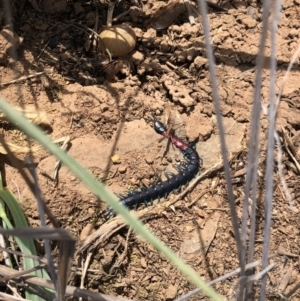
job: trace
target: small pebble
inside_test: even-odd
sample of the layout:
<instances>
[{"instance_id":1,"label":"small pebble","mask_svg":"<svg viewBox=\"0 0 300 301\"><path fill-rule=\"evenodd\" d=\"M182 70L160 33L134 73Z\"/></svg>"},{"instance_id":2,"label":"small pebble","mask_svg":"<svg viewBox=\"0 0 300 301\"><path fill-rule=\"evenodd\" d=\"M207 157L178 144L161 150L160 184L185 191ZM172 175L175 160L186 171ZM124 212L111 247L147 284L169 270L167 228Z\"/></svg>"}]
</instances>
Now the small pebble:
<instances>
[{"instance_id":1,"label":"small pebble","mask_svg":"<svg viewBox=\"0 0 300 301\"><path fill-rule=\"evenodd\" d=\"M247 9L247 15L249 15L251 17L253 18L251 19L258 20L258 12L257 8L253 7L254 6L249 6Z\"/></svg>"},{"instance_id":2,"label":"small pebble","mask_svg":"<svg viewBox=\"0 0 300 301\"><path fill-rule=\"evenodd\" d=\"M88 211L89 214L94 214L95 212L95 210L93 208L89 208Z\"/></svg>"},{"instance_id":3,"label":"small pebble","mask_svg":"<svg viewBox=\"0 0 300 301\"><path fill-rule=\"evenodd\" d=\"M200 209L197 211L197 215L202 218L204 218L206 215L204 210Z\"/></svg>"},{"instance_id":4,"label":"small pebble","mask_svg":"<svg viewBox=\"0 0 300 301\"><path fill-rule=\"evenodd\" d=\"M102 103L100 106L100 110L103 112L107 111L109 108L108 104L106 103Z\"/></svg>"},{"instance_id":5,"label":"small pebble","mask_svg":"<svg viewBox=\"0 0 300 301\"><path fill-rule=\"evenodd\" d=\"M171 156L167 156L166 158L169 163L173 163L171 162L173 161Z\"/></svg>"},{"instance_id":6,"label":"small pebble","mask_svg":"<svg viewBox=\"0 0 300 301\"><path fill-rule=\"evenodd\" d=\"M113 156L112 155L111 159L114 164L120 164L120 158L117 154Z\"/></svg>"},{"instance_id":7,"label":"small pebble","mask_svg":"<svg viewBox=\"0 0 300 301\"><path fill-rule=\"evenodd\" d=\"M246 15L242 18L241 19L242 23L248 28L253 28L257 25L257 21L250 16L248 15Z\"/></svg>"},{"instance_id":8,"label":"small pebble","mask_svg":"<svg viewBox=\"0 0 300 301\"><path fill-rule=\"evenodd\" d=\"M135 62L139 63L143 61L144 59L144 54L140 53L142 52L136 51L132 54L132 58L134 61Z\"/></svg>"},{"instance_id":9,"label":"small pebble","mask_svg":"<svg viewBox=\"0 0 300 301\"><path fill-rule=\"evenodd\" d=\"M127 166L123 165L120 165L118 169L118 170L121 174L126 173L127 169Z\"/></svg>"},{"instance_id":10,"label":"small pebble","mask_svg":"<svg viewBox=\"0 0 300 301\"><path fill-rule=\"evenodd\" d=\"M146 157L145 159L146 163L150 165L151 164L153 164L153 159L149 157Z\"/></svg>"},{"instance_id":11,"label":"small pebble","mask_svg":"<svg viewBox=\"0 0 300 301\"><path fill-rule=\"evenodd\" d=\"M141 265L143 268L147 268L147 264L145 258L143 258L145 257L141 258Z\"/></svg>"},{"instance_id":12,"label":"small pebble","mask_svg":"<svg viewBox=\"0 0 300 301\"><path fill-rule=\"evenodd\" d=\"M133 178L130 179L130 184L134 185L138 184L138 183L137 179L133 177Z\"/></svg>"},{"instance_id":13,"label":"small pebble","mask_svg":"<svg viewBox=\"0 0 300 301\"><path fill-rule=\"evenodd\" d=\"M200 69L202 67L206 65L207 61L207 59L200 56L197 56L194 61L194 64L196 69Z\"/></svg>"},{"instance_id":14,"label":"small pebble","mask_svg":"<svg viewBox=\"0 0 300 301\"><path fill-rule=\"evenodd\" d=\"M166 290L165 293L165 299L167 300L171 300L175 299L175 296L176 298L178 288L176 286L170 285L169 286Z\"/></svg>"}]
</instances>

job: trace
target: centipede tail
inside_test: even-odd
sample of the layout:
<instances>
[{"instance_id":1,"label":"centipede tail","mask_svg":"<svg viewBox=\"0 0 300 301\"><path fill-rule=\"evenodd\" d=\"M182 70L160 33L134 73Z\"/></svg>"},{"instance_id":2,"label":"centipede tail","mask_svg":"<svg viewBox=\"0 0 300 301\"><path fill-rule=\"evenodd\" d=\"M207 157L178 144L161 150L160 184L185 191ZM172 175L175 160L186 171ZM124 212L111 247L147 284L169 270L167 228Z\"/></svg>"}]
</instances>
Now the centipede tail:
<instances>
[{"instance_id":1,"label":"centipede tail","mask_svg":"<svg viewBox=\"0 0 300 301\"><path fill-rule=\"evenodd\" d=\"M168 132L166 128L160 121L154 120L154 128L157 133L163 136L167 139L170 140L173 145L182 151L185 158L187 162L180 168L178 168L178 174L166 173L167 180L156 183L147 188L143 187L143 188L137 191L133 191L128 193L127 195L120 198L121 203L128 208L136 208L140 204L144 202L147 206L149 202L153 204L153 200L158 199L166 196L170 193L191 181L197 174L199 172L200 168L199 162L202 161L195 149L181 139L175 135ZM109 207L104 210L107 219L114 215L114 213L111 207Z\"/></svg>"}]
</instances>

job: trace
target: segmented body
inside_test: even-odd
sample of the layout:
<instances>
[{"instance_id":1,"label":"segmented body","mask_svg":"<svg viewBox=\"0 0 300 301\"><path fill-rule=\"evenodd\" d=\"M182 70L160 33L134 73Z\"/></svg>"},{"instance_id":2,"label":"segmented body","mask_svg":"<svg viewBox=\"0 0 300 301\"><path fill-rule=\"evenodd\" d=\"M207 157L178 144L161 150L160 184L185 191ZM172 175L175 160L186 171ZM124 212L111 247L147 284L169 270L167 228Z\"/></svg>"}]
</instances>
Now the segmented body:
<instances>
[{"instance_id":1,"label":"segmented body","mask_svg":"<svg viewBox=\"0 0 300 301\"><path fill-rule=\"evenodd\" d=\"M135 207L142 203L148 205L149 201L151 204L155 199L159 199L162 197L166 197L168 194L186 184L193 179L200 169L199 161L201 160L198 154L190 145L179 138L175 135L169 132L166 128L162 123L158 121L154 121L154 127L155 131L171 141L172 144L183 152L185 159L186 157L187 162L184 166L178 169L178 173L171 176L167 175L168 180L153 184L147 188L143 188L138 191L129 192L126 196L120 199L120 202L124 205L129 208ZM114 213L109 206L106 210L106 219L110 218Z\"/></svg>"}]
</instances>

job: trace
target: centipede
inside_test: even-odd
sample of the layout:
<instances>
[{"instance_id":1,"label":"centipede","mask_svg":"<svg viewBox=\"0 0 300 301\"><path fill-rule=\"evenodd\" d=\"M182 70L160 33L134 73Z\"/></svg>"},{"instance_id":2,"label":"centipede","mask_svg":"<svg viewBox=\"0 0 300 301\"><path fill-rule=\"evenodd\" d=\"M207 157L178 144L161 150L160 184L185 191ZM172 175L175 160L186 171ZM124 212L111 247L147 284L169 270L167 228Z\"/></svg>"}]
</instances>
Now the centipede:
<instances>
[{"instance_id":1,"label":"centipede","mask_svg":"<svg viewBox=\"0 0 300 301\"><path fill-rule=\"evenodd\" d=\"M161 181L153 184L148 187L143 187L138 190L126 192L128 193L120 197L120 202L129 209L136 208L143 203L148 206L149 202L152 206L154 200L158 199L159 202L162 197L166 198L171 192L179 189L188 183L199 173L202 160L195 149L191 145L175 135L173 132L169 131L163 123L155 119L154 118L153 123L154 130L168 140L178 149L182 152L186 162L176 168L178 172L177 174L169 173L165 173L166 179L165 181ZM111 207L107 207L104 211L104 215L106 220L107 220L116 214Z\"/></svg>"}]
</instances>

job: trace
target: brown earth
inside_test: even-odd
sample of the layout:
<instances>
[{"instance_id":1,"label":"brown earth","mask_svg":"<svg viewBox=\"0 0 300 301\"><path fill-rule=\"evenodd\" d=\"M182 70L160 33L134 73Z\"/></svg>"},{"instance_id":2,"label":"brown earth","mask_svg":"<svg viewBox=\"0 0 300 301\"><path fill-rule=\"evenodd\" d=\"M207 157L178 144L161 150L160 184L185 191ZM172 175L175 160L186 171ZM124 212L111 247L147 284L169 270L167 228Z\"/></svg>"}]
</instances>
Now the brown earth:
<instances>
[{"instance_id":1,"label":"brown earth","mask_svg":"<svg viewBox=\"0 0 300 301\"><path fill-rule=\"evenodd\" d=\"M175 116L176 124L170 124L175 129L185 129L187 141L196 143L197 150L203 161L203 171L210 169L221 160L219 139L203 37L199 23L190 25L186 14L182 14L167 30L156 32L150 25L150 17L163 2L148 1L127 3L117 14L131 5L132 11L117 23L125 22L133 28L137 36L137 47L131 55L133 65L131 70L124 68L111 78L103 70L104 59L98 52L85 50L87 35L77 23L93 28L97 16L95 7L79 1L55 7L44 0L44 11L39 11L29 4L23 7L21 15L14 18L14 34L8 29L2 29L0 36L0 68L1 96L14 105L33 104L46 112L51 125L51 131L46 130L53 139L69 136L71 140L68 152L100 179L105 180L112 191L119 193L152 183L162 171L175 171L174 166L183 156L167 144L153 129L150 120L153 115L165 123L166 116ZM241 219L245 176L245 168L255 77L254 69L261 29L261 6L251 1L232 1L222 5L229 12L221 13L211 10L209 16L228 150L233 157L231 165L237 214ZM238 264L224 177L222 168L208 174L186 197L144 222L156 235L183 258L208 282L237 268ZM138 236L123 229L100 244L94 251L90 268L96 271L86 274L85 287L91 290L130 297L135 300L172 300L192 290L193 286L157 252ZM59 171L57 184L48 177L53 173L55 159L44 151L35 153L35 160L38 164L39 182L44 197L52 212L75 237L82 240L104 223L100 213L105 206L63 166ZM287 292L300 280L299 241L300 228L298 215L291 212L275 167L271 253L282 252L276 257L280 263L269 274L267 290L269 300L278 299L281 292ZM300 1L286 0L283 6L278 34L277 93L292 56L299 45L299 24ZM287 80L278 112L277 129L281 135L283 126L294 143L296 158L300 158L299 128L300 124L299 61L297 60ZM32 226L39 225L36 202L17 170L6 164L6 180L8 188L17 196ZM261 153L259 169L259 186L255 259L260 259L262 252L264 217L264 165L268 122L266 114L261 116ZM284 175L295 205L299 210L299 172L283 147ZM8 141L26 146L26 136L4 123L2 132ZM234 296L237 278L233 277L216 285L214 289L229 299ZM263 73L262 101L267 106L268 98L270 46L266 46L267 61ZM99 27L105 24L107 5L97 6ZM34 77L15 84L2 85L22 76L26 76L47 70L46 74ZM11 50L12 40L18 47L18 61L14 67ZM79 286L80 277L73 274L70 283ZM287 272L290 276L286 288L282 283ZM163 204L155 202L147 210L151 211ZM84 252L77 257L78 265L85 256ZM112 161L113 154L118 156L117 163ZM299 301L300 292L292 297ZM254 287L258 295L259 286ZM200 294L193 300L199 300Z\"/></svg>"}]
</instances>

